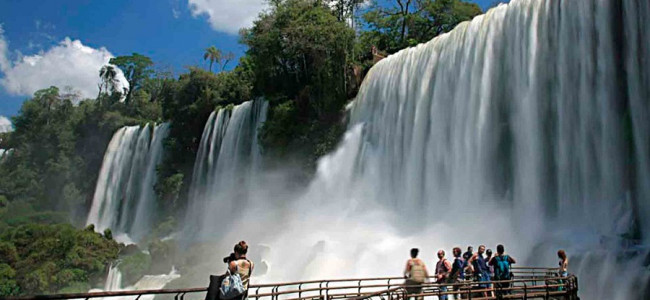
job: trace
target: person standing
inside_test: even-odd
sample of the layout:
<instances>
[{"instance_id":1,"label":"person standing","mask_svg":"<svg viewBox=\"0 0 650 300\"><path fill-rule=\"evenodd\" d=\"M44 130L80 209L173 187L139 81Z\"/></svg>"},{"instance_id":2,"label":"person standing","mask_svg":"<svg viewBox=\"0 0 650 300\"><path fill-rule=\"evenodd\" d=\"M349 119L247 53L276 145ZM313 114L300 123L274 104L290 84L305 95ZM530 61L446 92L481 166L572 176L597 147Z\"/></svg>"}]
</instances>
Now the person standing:
<instances>
[{"instance_id":1,"label":"person standing","mask_svg":"<svg viewBox=\"0 0 650 300\"><path fill-rule=\"evenodd\" d=\"M490 260L488 264L494 267L494 280L499 281L507 281L512 279L511 265L516 263L515 259L505 253L504 245L499 244L497 247L497 254ZM509 290L504 291L501 289L508 289L510 286L510 282L500 282L495 284L496 288L497 297L504 294L510 294Z\"/></svg>"},{"instance_id":2,"label":"person standing","mask_svg":"<svg viewBox=\"0 0 650 300\"><path fill-rule=\"evenodd\" d=\"M559 260L560 258L559 265L559 277L563 277L564 278L568 276L568 262L569 264L568 258L564 250L559 250L557 253ZM564 284L564 280L560 279L559 282L560 284ZM564 290L564 286L560 286L558 290Z\"/></svg>"},{"instance_id":3,"label":"person standing","mask_svg":"<svg viewBox=\"0 0 650 300\"><path fill-rule=\"evenodd\" d=\"M486 247L484 245L480 245L477 253L473 254L469 261L468 265L473 272L475 280L480 282L479 287L485 291L482 292L484 297L488 297L488 293L487 289L490 287L488 283L486 283L490 281L490 276L488 266L484 257L483 256Z\"/></svg>"},{"instance_id":4,"label":"person standing","mask_svg":"<svg viewBox=\"0 0 650 300\"><path fill-rule=\"evenodd\" d=\"M241 295L233 299L239 300L247 299L250 279L254 266L252 262L247 259L248 244L244 241L241 241L234 246L235 260L229 262L229 269L232 274L239 274L243 284L244 288L244 293Z\"/></svg>"},{"instance_id":5,"label":"person standing","mask_svg":"<svg viewBox=\"0 0 650 300\"><path fill-rule=\"evenodd\" d=\"M447 288L446 284L449 276L452 269L452 264L445 258L445 254L444 250L439 250L437 253L439 260L436 264L436 281L439 285L440 292L447 292ZM448 296L446 294L439 297L440 300L447 300Z\"/></svg>"},{"instance_id":6,"label":"person standing","mask_svg":"<svg viewBox=\"0 0 650 300\"><path fill-rule=\"evenodd\" d=\"M448 278L448 283L458 283L465 279L465 270L466 261L461 257L462 251L460 247L456 247L452 249L452 254L454 257L454 261L452 265L452 269ZM453 290L456 291L460 290L460 285L454 285ZM460 299L460 294L455 294L455 299Z\"/></svg>"},{"instance_id":7,"label":"person standing","mask_svg":"<svg viewBox=\"0 0 650 300\"><path fill-rule=\"evenodd\" d=\"M406 289L408 294L417 294L421 293L422 289L422 284L428 280L429 275L426 266L422 260L417 257L419 253L419 249L413 248L410 252L411 258L407 261L406 266L404 271L405 283Z\"/></svg>"},{"instance_id":8,"label":"person standing","mask_svg":"<svg viewBox=\"0 0 650 300\"><path fill-rule=\"evenodd\" d=\"M487 249L485 253L486 253L486 257L485 261L488 262L491 260L492 256L493 253L491 249ZM493 278L494 276L494 266L492 266L488 264L489 274L490 274L490 278Z\"/></svg>"}]
</instances>

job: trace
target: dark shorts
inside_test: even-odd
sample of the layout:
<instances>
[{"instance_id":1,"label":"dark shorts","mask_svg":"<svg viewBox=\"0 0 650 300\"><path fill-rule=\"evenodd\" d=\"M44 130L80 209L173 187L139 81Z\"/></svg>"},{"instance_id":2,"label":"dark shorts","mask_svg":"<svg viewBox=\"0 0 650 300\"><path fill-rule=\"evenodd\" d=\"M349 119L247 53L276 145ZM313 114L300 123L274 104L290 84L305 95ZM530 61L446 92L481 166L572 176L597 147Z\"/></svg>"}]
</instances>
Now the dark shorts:
<instances>
[{"instance_id":1,"label":"dark shorts","mask_svg":"<svg viewBox=\"0 0 650 300\"><path fill-rule=\"evenodd\" d=\"M404 283L405 287L406 285L406 290L408 294L418 294L422 292L422 283L420 282L413 281L409 279L407 279Z\"/></svg>"}]
</instances>

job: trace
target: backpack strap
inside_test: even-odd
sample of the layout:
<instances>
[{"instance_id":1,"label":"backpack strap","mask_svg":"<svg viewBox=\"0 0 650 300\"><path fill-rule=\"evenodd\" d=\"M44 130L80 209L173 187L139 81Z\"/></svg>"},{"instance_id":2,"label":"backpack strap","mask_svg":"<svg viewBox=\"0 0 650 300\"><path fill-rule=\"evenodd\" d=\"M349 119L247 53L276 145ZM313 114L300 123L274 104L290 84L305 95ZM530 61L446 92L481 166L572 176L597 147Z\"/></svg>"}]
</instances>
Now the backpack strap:
<instances>
[{"instance_id":1,"label":"backpack strap","mask_svg":"<svg viewBox=\"0 0 650 300\"><path fill-rule=\"evenodd\" d=\"M246 260L249 264L249 275L248 273L249 279L252 273L253 268L253 264L250 260L246 259Z\"/></svg>"}]
</instances>

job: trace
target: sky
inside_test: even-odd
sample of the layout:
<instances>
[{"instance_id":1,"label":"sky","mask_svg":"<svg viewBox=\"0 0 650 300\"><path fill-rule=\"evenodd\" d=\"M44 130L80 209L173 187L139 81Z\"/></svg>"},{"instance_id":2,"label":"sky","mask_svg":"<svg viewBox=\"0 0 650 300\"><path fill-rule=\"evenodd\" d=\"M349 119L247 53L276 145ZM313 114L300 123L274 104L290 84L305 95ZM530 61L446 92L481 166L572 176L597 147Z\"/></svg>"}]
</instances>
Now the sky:
<instances>
[{"instance_id":1,"label":"sky","mask_svg":"<svg viewBox=\"0 0 650 300\"><path fill-rule=\"evenodd\" d=\"M131 54L135 52L151 57L157 69L174 72L177 76L191 66L208 66L203 59L204 49L213 45L225 52L231 51L239 57L247 49L238 43L238 30L250 26L256 17L265 7L265 0L120 0L103 1L83 0L0 0L0 116L13 116L17 114L23 101L27 99L37 90L54 85L63 89L67 86L83 97L96 97L98 80L98 71L112 57ZM494 4L496 0L472 0L485 9Z\"/></svg>"}]
</instances>

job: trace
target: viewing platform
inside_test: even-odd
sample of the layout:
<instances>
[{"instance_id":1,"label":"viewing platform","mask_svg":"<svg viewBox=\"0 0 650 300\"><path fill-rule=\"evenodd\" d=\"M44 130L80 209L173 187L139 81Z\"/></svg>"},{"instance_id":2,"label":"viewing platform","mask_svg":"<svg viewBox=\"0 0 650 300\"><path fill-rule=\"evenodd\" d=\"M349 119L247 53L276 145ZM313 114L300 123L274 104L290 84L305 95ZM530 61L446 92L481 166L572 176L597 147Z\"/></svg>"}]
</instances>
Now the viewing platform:
<instances>
[{"instance_id":1,"label":"viewing platform","mask_svg":"<svg viewBox=\"0 0 650 300\"><path fill-rule=\"evenodd\" d=\"M256 299L317 300L344 299L363 300L361 299L395 300L406 299L413 297L428 299L438 299L442 296L447 295L449 299L459 299L455 295L460 295L461 299L487 300L492 299L555 299L578 300L578 281L576 276L558 277L556 268L512 267L513 279L508 281L494 281L481 283L492 283L492 288L486 289L480 288L477 282L469 280L452 284L439 284L434 282L434 277L430 278L432 283L424 283L420 294L407 294L403 277L390 277L320 280L267 284L250 285L248 299ZM142 296L151 295L157 295L156 299L193 300L204 300L207 287L198 288L102 292L71 294L58 294L18 297L0 298L2 300L40 300L63 299L88 299L105 298L139 300ZM508 288L497 288L495 283L508 283L512 286ZM440 286L447 286L449 291L441 291ZM453 291L453 287L457 287L458 291Z\"/></svg>"}]
</instances>

